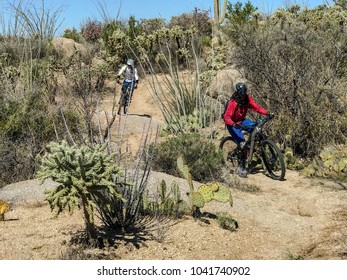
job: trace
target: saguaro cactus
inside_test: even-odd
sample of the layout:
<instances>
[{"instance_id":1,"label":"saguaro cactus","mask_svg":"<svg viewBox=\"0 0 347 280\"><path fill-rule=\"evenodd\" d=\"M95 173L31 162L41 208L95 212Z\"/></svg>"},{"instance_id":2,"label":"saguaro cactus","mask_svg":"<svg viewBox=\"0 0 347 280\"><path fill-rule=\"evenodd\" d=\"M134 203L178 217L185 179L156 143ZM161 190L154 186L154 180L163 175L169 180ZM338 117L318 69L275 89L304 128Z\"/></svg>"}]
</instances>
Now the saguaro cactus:
<instances>
[{"instance_id":1,"label":"saguaro cactus","mask_svg":"<svg viewBox=\"0 0 347 280\"><path fill-rule=\"evenodd\" d=\"M225 18L227 5L227 0L224 0L222 10L221 7L221 1L219 0L214 0L214 16L212 20L212 25L214 33L218 30L218 28L223 22Z\"/></svg>"}]
</instances>

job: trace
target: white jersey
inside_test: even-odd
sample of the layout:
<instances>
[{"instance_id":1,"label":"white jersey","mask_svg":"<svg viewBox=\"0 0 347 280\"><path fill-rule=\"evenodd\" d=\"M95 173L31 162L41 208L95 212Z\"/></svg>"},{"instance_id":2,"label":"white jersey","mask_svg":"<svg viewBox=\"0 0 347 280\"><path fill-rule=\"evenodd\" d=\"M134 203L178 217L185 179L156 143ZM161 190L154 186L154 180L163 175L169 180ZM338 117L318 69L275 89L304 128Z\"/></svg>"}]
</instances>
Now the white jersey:
<instances>
[{"instance_id":1,"label":"white jersey","mask_svg":"<svg viewBox=\"0 0 347 280\"><path fill-rule=\"evenodd\" d=\"M129 67L126 65L124 65L119 71L117 75L118 76L122 75L122 74L125 70L124 78L126 82L138 81L139 77L138 79L137 69L135 68Z\"/></svg>"}]
</instances>

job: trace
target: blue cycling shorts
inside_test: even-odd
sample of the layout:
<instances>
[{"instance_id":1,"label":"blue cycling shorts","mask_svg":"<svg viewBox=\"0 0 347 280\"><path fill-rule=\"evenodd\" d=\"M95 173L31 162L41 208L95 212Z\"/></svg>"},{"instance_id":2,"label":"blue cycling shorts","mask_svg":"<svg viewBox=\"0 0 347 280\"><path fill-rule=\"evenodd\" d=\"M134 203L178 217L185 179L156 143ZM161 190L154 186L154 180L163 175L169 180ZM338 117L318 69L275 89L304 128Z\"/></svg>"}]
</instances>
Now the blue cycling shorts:
<instances>
[{"instance_id":1,"label":"blue cycling shorts","mask_svg":"<svg viewBox=\"0 0 347 280\"><path fill-rule=\"evenodd\" d=\"M254 127L256 123L253 121L246 119L243 121L242 121L240 125L243 127L239 129L232 126L227 125L227 128L235 143L238 144L245 141L244 134L243 136L242 130L249 132L251 132Z\"/></svg>"}]
</instances>

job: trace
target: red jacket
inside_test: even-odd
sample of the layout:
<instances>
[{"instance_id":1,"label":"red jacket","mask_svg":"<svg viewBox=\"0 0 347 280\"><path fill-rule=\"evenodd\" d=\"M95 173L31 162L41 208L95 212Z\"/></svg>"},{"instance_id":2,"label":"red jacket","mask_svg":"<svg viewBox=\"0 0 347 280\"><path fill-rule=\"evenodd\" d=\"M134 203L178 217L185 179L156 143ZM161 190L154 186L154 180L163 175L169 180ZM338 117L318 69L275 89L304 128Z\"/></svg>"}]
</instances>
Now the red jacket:
<instances>
[{"instance_id":1,"label":"red jacket","mask_svg":"<svg viewBox=\"0 0 347 280\"><path fill-rule=\"evenodd\" d=\"M237 102L233 99L231 99L224 115L224 122L228 125L232 126L236 123L240 123L241 122L245 119L248 109L250 109L256 112L264 115L268 114L268 111L259 105L249 96L248 95L248 100L249 100L248 104L237 107Z\"/></svg>"}]
</instances>

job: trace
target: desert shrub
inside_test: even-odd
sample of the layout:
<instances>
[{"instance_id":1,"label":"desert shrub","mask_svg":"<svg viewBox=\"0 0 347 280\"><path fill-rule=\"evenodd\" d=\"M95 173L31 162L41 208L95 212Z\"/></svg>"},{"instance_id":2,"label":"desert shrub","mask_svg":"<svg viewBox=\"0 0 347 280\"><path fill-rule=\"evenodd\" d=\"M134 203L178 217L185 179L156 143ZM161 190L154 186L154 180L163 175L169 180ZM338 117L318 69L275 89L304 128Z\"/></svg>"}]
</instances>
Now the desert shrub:
<instances>
[{"instance_id":1,"label":"desert shrub","mask_svg":"<svg viewBox=\"0 0 347 280\"><path fill-rule=\"evenodd\" d=\"M222 162L220 153L216 149L214 144L199 134L186 134L179 136L170 138L160 143L154 148L155 154L153 161L153 170L161 171L176 176L181 177L180 173L177 167L177 158L181 155L189 167L191 172L192 178L195 180L204 182L213 180L220 176L222 167L220 162Z\"/></svg>"},{"instance_id":2,"label":"desert shrub","mask_svg":"<svg viewBox=\"0 0 347 280\"><path fill-rule=\"evenodd\" d=\"M1 52L0 59L0 66L8 66L12 65L13 66L17 66L19 63L21 50L23 46L22 40L14 38L3 38L0 42L0 54Z\"/></svg>"},{"instance_id":3,"label":"desert shrub","mask_svg":"<svg viewBox=\"0 0 347 280\"><path fill-rule=\"evenodd\" d=\"M0 179L0 185L30 179L34 176L37 166L35 159L37 155L43 151L47 143L60 137L65 138L67 134L65 122L68 124L71 135L75 135L79 133L81 125L80 119L76 112L65 106L65 121L62 118L61 112L56 105L51 102L54 97L54 89L53 80L50 75L52 65L45 60L34 60L30 63L26 63L22 62L21 68L13 68L15 74L11 75L5 71L0 73L0 154L3 161L0 163L2 172Z\"/></svg>"},{"instance_id":4,"label":"desert shrub","mask_svg":"<svg viewBox=\"0 0 347 280\"><path fill-rule=\"evenodd\" d=\"M115 20L103 25L101 32L101 37L103 45L105 48L108 56L114 57L113 60L116 63L120 63L125 54L125 47L127 46L129 39L126 35L125 26L120 22Z\"/></svg>"},{"instance_id":5,"label":"desert shrub","mask_svg":"<svg viewBox=\"0 0 347 280\"><path fill-rule=\"evenodd\" d=\"M225 23L222 28L225 33L229 36L237 43L239 38L239 32L242 32L242 27L245 23L252 24L250 25L256 24L257 20L257 8L252 5L249 0L244 6L242 2L237 2L234 4L228 2L226 12L225 19L226 17Z\"/></svg>"},{"instance_id":6,"label":"desert shrub","mask_svg":"<svg viewBox=\"0 0 347 280\"><path fill-rule=\"evenodd\" d=\"M161 18L154 18L150 19L141 19L140 23L144 32L148 35L152 34L155 31L165 27L165 20Z\"/></svg>"},{"instance_id":7,"label":"desert shrub","mask_svg":"<svg viewBox=\"0 0 347 280\"><path fill-rule=\"evenodd\" d=\"M210 20L208 11L206 11L195 8L191 13L184 13L180 15L172 17L168 25L170 28L176 25L181 27L186 30L190 29L192 26L196 28L201 36L211 36L212 29L212 25L210 24Z\"/></svg>"},{"instance_id":8,"label":"desert shrub","mask_svg":"<svg viewBox=\"0 0 347 280\"><path fill-rule=\"evenodd\" d=\"M40 97L38 92L26 92L27 96L23 99L16 100L9 96L4 91L0 91L1 99L0 112L0 153L2 160L0 164L2 172L0 185L21 180L31 179L36 169L35 159L36 155L42 151L45 142L55 138L55 134L52 116L48 112L45 102Z\"/></svg>"},{"instance_id":9,"label":"desert shrub","mask_svg":"<svg viewBox=\"0 0 347 280\"><path fill-rule=\"evenodd\" d=\"M95 124L92 120L94 116L100 101L104 96L104 82L107 76L107 66L103 65L90 65L88 59L84 59L76 56L76 64L65 70L65 73L68 87L65 93L67 95L74 101L74 107L76 111L82 117L84 126L80 127L80 139L84 138L88 138L90 143L94 141Z\"/></svg>"},{"instance_id":10,"label":"desert shrub","mask_svg":"<svg viewBox=\"0 0 347 280\"><path fill-rule=\"evenodd\" d=\"M311 157L318 154L322 146L332 143L344 143L346 134L346 111L344 91L345 87L346 55L345 43L347 39L346 33L342 31L339 23L346 12L341 11L337 14L335 8L323 8L323 15L318 10L311 14L305 11L304 16L297 8L286 10L278 10L269 20L264 22L258 27L248 24L243 25L239 37L239 44L233 52L233 57L238 68L243 68L250 85L251 93L257 100L277 115L273 127L273 138L277 141L292 149L294 155L305 157Z\"/></svg>"},{"instance_id":11,"label":"desert shrub","mask_svg":"<svg viewBox=\"0 0 347 280\"><path fill-rule=\"evenodd\" d=\"M64 38L71 39L78 43L81 43L82 42L82 38L81 34L77 31L77 29L73 27L72 29L65 29L63 36Z\"/></svg>"},{"instance_id":12,"label":"desert shrub","mask_svg":"<svg viewBox=\"0 0 347 280\"><path fill-rule=\"evenodd\" d=\"M97 42L100 37L101 37L102 25L101 23L95 20L88 19L86 23L82 26L81 32L83 37L87 42L92 43Z\"/></svg>"}]
</instances>

